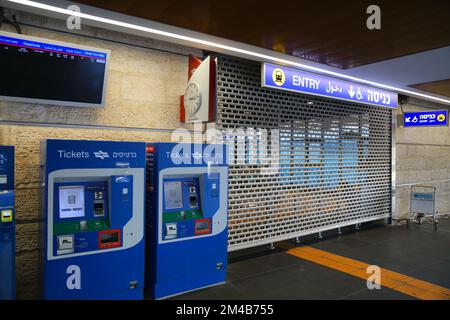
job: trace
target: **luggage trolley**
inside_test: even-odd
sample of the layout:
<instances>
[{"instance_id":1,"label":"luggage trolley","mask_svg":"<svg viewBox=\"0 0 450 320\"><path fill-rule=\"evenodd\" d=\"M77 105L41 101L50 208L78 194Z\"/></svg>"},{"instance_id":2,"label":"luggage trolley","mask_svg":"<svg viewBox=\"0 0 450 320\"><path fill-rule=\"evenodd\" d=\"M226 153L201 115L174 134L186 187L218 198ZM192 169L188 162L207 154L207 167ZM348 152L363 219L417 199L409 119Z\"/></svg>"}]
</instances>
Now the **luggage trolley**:
<instances>
[{"instance_id":1,"label":"luggage trolley","mask_svg":"<svg viewBox=\"0 0 450 320\"><path fill-rule=\"evenodd\" d=\"M434 223L435 231L437 230L438 222L437 214L436 209L436 187L432 186L423 186L418 185L414 186L411 186L410 209L410 215L407 221L408 226L410 221L415 221L420 225L425 219L431 223Z\"/></svg>"}]
</instances>

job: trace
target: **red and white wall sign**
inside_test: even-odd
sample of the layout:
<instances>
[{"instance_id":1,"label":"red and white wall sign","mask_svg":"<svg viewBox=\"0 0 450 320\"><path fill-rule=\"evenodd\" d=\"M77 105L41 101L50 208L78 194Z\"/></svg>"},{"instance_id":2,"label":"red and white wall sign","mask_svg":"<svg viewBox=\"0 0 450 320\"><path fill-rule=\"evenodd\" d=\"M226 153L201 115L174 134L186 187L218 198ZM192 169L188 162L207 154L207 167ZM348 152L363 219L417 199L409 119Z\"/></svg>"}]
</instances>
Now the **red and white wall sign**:
<instances>
[{"instance_id":1,"label":"red and white wall sign","mask_svg":"<svg viewBox=\"0 0 450 320\"><path fill-rule=\"evenodd\" d=\"M180 96L180 121L185 123L204 122L211 122L215 121L216 107L216 77L217 59L208 56L204 61L190 55L189 58L189 68L188 72L189 78L188 83L186 87L184 96Z\"/></svg>"}]
</instances>

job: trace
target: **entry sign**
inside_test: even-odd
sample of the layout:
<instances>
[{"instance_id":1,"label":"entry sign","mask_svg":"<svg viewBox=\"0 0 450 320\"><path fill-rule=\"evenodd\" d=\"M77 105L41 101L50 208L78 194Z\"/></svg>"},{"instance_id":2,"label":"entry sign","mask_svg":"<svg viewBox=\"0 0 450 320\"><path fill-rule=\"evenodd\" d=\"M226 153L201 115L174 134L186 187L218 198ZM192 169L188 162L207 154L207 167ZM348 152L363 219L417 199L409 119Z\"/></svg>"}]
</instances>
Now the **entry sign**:
<instances>
[{"instance_id":1,"label":"entry sign","mask_svg":"<svg viewBox=\"0 0 450 320\"><path fill-rule=\"evenodd\" d=\"M396 93L391 92L376 88L324 76L295 69L271 64L269 63L262 63L262 86L284 90L328 97L336 99L346 100L360 103L393 108L397 108L398 98Z\"/></svg>"},{"instance_id":2,"label":"entry sign","mask_svg":"<svg viewBox=\"0 0 450 320\"><path fill-rule=\"evenodd\" d=\"M404 127L427 126L444 126L448 125L448 111L444 110L444 111L417 112L404 113Z\"/></svg>"}]
</instances>

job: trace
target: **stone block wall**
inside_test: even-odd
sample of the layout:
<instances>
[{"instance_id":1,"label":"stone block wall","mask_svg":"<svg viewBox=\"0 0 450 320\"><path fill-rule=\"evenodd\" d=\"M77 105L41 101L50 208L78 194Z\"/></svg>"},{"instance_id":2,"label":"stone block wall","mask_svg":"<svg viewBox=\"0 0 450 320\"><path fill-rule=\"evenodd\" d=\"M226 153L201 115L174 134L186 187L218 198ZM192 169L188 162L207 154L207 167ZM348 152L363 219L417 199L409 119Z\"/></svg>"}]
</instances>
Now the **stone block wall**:
<instances>
[{"instance_id":1,"label":"stone block wall","mask_svg":"<svg viewBox=\"0 0 450 320\"><path fill-rule=\"evenodd\" d=\"M411 184L421 184L437 187L437 209L439 213L446 213L450 212L450 182L445 180L450 179L450 131L448 126L446 127L433 127L423 128L419 127L411 128L400 127L397 129L396 144L396 148L397 172L396 170L397 197L396 218L404 218L410 213L410 194ZM410 104L407 104L403 106L403 112L431 111L429 109ZM402 114L399 108L398 113Z\"/></svg>"}]
</instances>

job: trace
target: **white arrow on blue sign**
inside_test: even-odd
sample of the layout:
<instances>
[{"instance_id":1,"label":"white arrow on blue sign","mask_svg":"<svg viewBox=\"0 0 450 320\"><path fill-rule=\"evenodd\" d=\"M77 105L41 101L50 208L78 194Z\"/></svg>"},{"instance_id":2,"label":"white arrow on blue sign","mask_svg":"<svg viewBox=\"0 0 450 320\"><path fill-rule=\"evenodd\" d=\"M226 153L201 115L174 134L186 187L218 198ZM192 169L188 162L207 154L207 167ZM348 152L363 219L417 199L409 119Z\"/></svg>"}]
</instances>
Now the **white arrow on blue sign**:
<instances>
[{"instance_id":1,"label":"white arrow on blue sign","mask_svg":"<svg viewBox=\"0 0 450 320\"><path fill-rule=\"evenodd\" d=\"M441 110L439 111L415 112L410 112L404 113L404 127L435 126L448 126L448 110Z\"/></svg>"}]
</instances>

